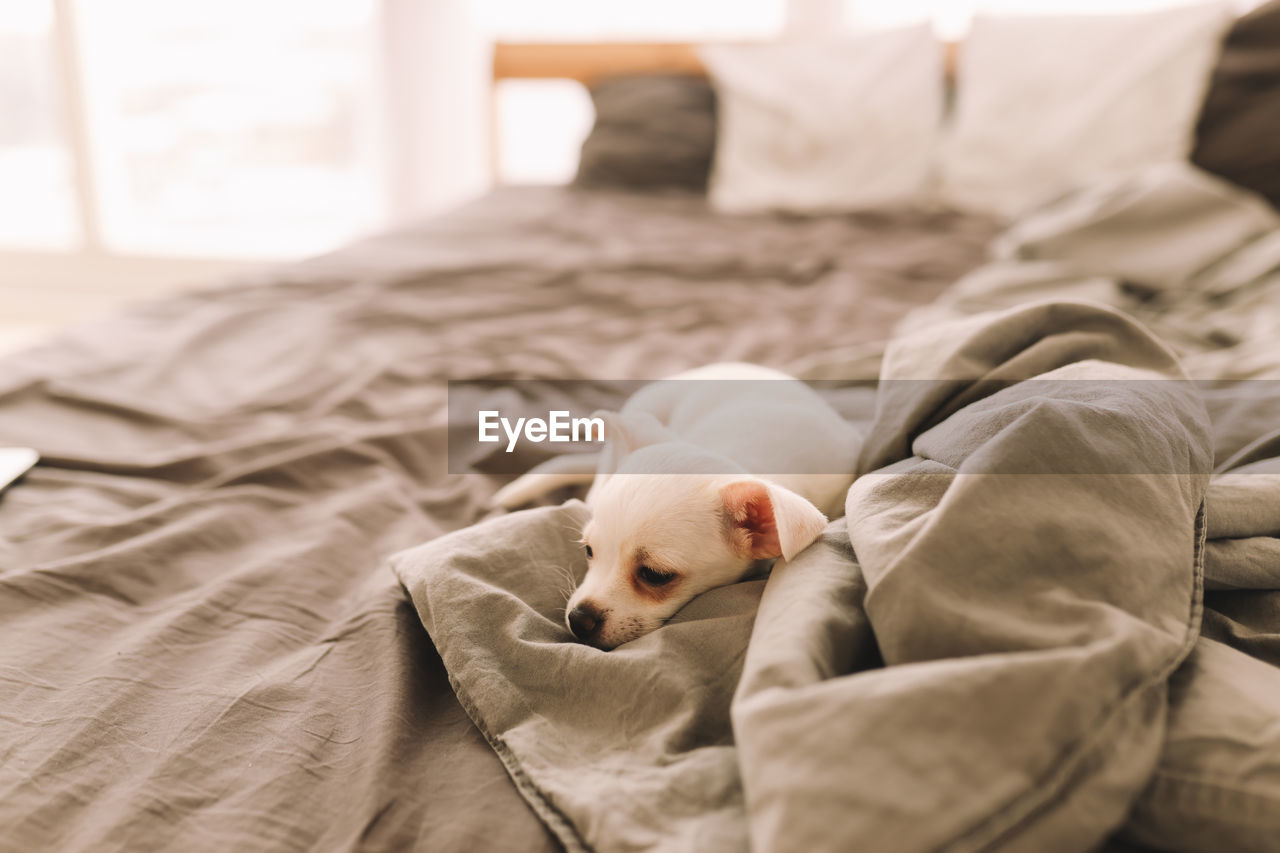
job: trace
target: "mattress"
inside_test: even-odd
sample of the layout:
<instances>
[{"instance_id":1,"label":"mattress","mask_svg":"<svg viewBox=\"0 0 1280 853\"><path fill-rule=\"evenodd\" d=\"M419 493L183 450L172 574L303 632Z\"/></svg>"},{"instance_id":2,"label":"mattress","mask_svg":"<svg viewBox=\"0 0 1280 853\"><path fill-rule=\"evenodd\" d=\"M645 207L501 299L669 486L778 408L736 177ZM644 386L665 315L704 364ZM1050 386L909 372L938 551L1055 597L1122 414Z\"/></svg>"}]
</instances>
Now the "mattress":
<instances>
[{"instance_id":1,"label":"mattress","mask_svg":"<svg viewBox=\"0 0 1280 853\"><path fill-rule=\"evenodd\" d=\"M487 499L503 481L478 460L468 472L449 471L448 380L649 379L713 360L743 360L781 367L884 339L897 321L981 261L992 223L940 211L904 210L816 218L718 217L699 198L512 187L445 216L373 237L333 254L134 307L0 361L0 445L35 446L44 459L0 504L0 850L116 850L176 846L195 850L428 849L544 850L557 848L455 697L440 658L385 558L485 517Z\"/></svg>"}]
</instances>

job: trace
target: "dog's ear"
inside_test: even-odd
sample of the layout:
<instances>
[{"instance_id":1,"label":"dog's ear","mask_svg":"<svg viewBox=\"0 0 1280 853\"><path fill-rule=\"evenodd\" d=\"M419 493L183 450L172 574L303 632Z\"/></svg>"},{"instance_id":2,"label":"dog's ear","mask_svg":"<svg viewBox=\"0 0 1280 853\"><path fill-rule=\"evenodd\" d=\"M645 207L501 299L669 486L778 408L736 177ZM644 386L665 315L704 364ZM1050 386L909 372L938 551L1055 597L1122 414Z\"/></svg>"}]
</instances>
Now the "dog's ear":
<instances>
[{"instance_id":1,"label":"dog's ear","mask_svg":"<svg viewBox=\"0 0 1280 853\"><path fill-rule=\"evenodd\" d=\"M605 438L614 453L614 459L619 460L638 449L654 444L675 440L677 437L653 416L646 412L621 413L605 410L598 410L591 416L602 419L605 425Z\"/></svg>"},{"instance_id":2,"label":"dog's ear","mask_svg":"<svg viewBox=\"0 0 1280 853\"><path fill-rule=\"evenodd\" d=\"M790 560L819 537L828 522L825 515L806 499L788 489L753 478L746 478L723 485L719 491L731 526L732 545L744 556L753 559L766 559L780 557Z\"/></svg>"}]
</instances>

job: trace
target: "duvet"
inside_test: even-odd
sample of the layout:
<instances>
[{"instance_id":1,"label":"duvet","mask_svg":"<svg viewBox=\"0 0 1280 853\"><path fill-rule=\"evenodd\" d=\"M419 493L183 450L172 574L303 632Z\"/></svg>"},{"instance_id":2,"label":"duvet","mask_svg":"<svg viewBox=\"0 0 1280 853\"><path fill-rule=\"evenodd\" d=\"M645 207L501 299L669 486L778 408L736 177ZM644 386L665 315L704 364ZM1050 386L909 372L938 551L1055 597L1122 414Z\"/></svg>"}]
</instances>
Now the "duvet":
<instances>
[{"instance_id":1,"label":"duvet","mask_svg":"<svg viewBox=\"0 0 1280 853\"><path fill-rule=\"evenodd\" d=\"M439 651L459 698L532 808L567 848L577 850L1053 850L1127 849L1268 851L1280 848L1280 388L1280 221L1266 205L1198 172L1166 167L1063 200L1005 234L994 259L900 324L898 336L874 358L881 378L846 516L820 542L769 576L701 595L661 630L607 653L569 642L557 572L586 570L575 539L587 511L577 502L500 517L404 552L389 562ZM815 376L864 368L867 358L832 356L809 364Z\"/></svg>"}]
</instances>

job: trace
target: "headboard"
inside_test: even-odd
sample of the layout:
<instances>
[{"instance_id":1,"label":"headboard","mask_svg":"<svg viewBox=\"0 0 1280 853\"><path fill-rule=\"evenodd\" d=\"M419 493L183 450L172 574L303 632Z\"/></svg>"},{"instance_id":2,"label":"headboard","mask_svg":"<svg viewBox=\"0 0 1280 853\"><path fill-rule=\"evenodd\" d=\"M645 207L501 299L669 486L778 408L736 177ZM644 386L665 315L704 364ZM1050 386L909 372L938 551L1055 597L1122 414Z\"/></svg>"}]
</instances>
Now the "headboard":
<instances>
[{"instance_id":1,"label":"headboard","mask_svg":"<svg viewBox=\"0 0 1280 853\"><path fill-rule=\"evenodd\" d=\"M574 80L588 86L601 77L629 73L675 73L706 74L705 69L697 54L698 45L693 43L639 43L627 42L605 43L532 43L498 42L493 45L492 70L492 84L509 79L565 79ZM958 43L948 41L945 45L945 73L949 79L954 78L958 51Z\"/></svg>"},{"instance_id":2,"label":"headboard","mask_svg":"<svg viewBox=\"0 0 1280 853\"><path fill-rule=\"evenodd\" d=\"M690 43L525 43L497 42L493 48L492 79L494 84L506 79L570 79L589 86L602 76L633 73L673 73L706 74L705 69L697 55L697 45Z\"/></svg>"}]
</instances>

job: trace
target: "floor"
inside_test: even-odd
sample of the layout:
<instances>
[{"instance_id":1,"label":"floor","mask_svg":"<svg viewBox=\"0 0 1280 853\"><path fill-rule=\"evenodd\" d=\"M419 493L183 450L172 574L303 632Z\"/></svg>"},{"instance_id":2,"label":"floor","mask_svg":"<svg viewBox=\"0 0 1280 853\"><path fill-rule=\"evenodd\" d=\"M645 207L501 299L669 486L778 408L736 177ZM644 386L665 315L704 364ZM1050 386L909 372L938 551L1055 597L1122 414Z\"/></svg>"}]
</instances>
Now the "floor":
<instances>
[{"instance_id":1,"label":"floor","mask_svg":"<svg viewBox=\"0 0 1280 853\"><path fill-rule=\"evenodd\" d=\"M59 327L85 321L109 312L140 297L136 294L109 289L95 291L25 288L0 285L0 304L5 308L0 313L0 355L37 343Z\"/></svg>"},{"instance_id":2,"label":"floor","mask_svg":"<svg viewBox=\"0 0 1280 853\"><path fill-rule=\"evenodd\" d=\"M38 342L60 327L86 321L111 312L131 302L155 297L191 286L210 283L264 265L260 262L228 261L190 261L179 259L70 258L53 255L34 255L0 254L0 355Z\"/></svg>"}]
</instances>

